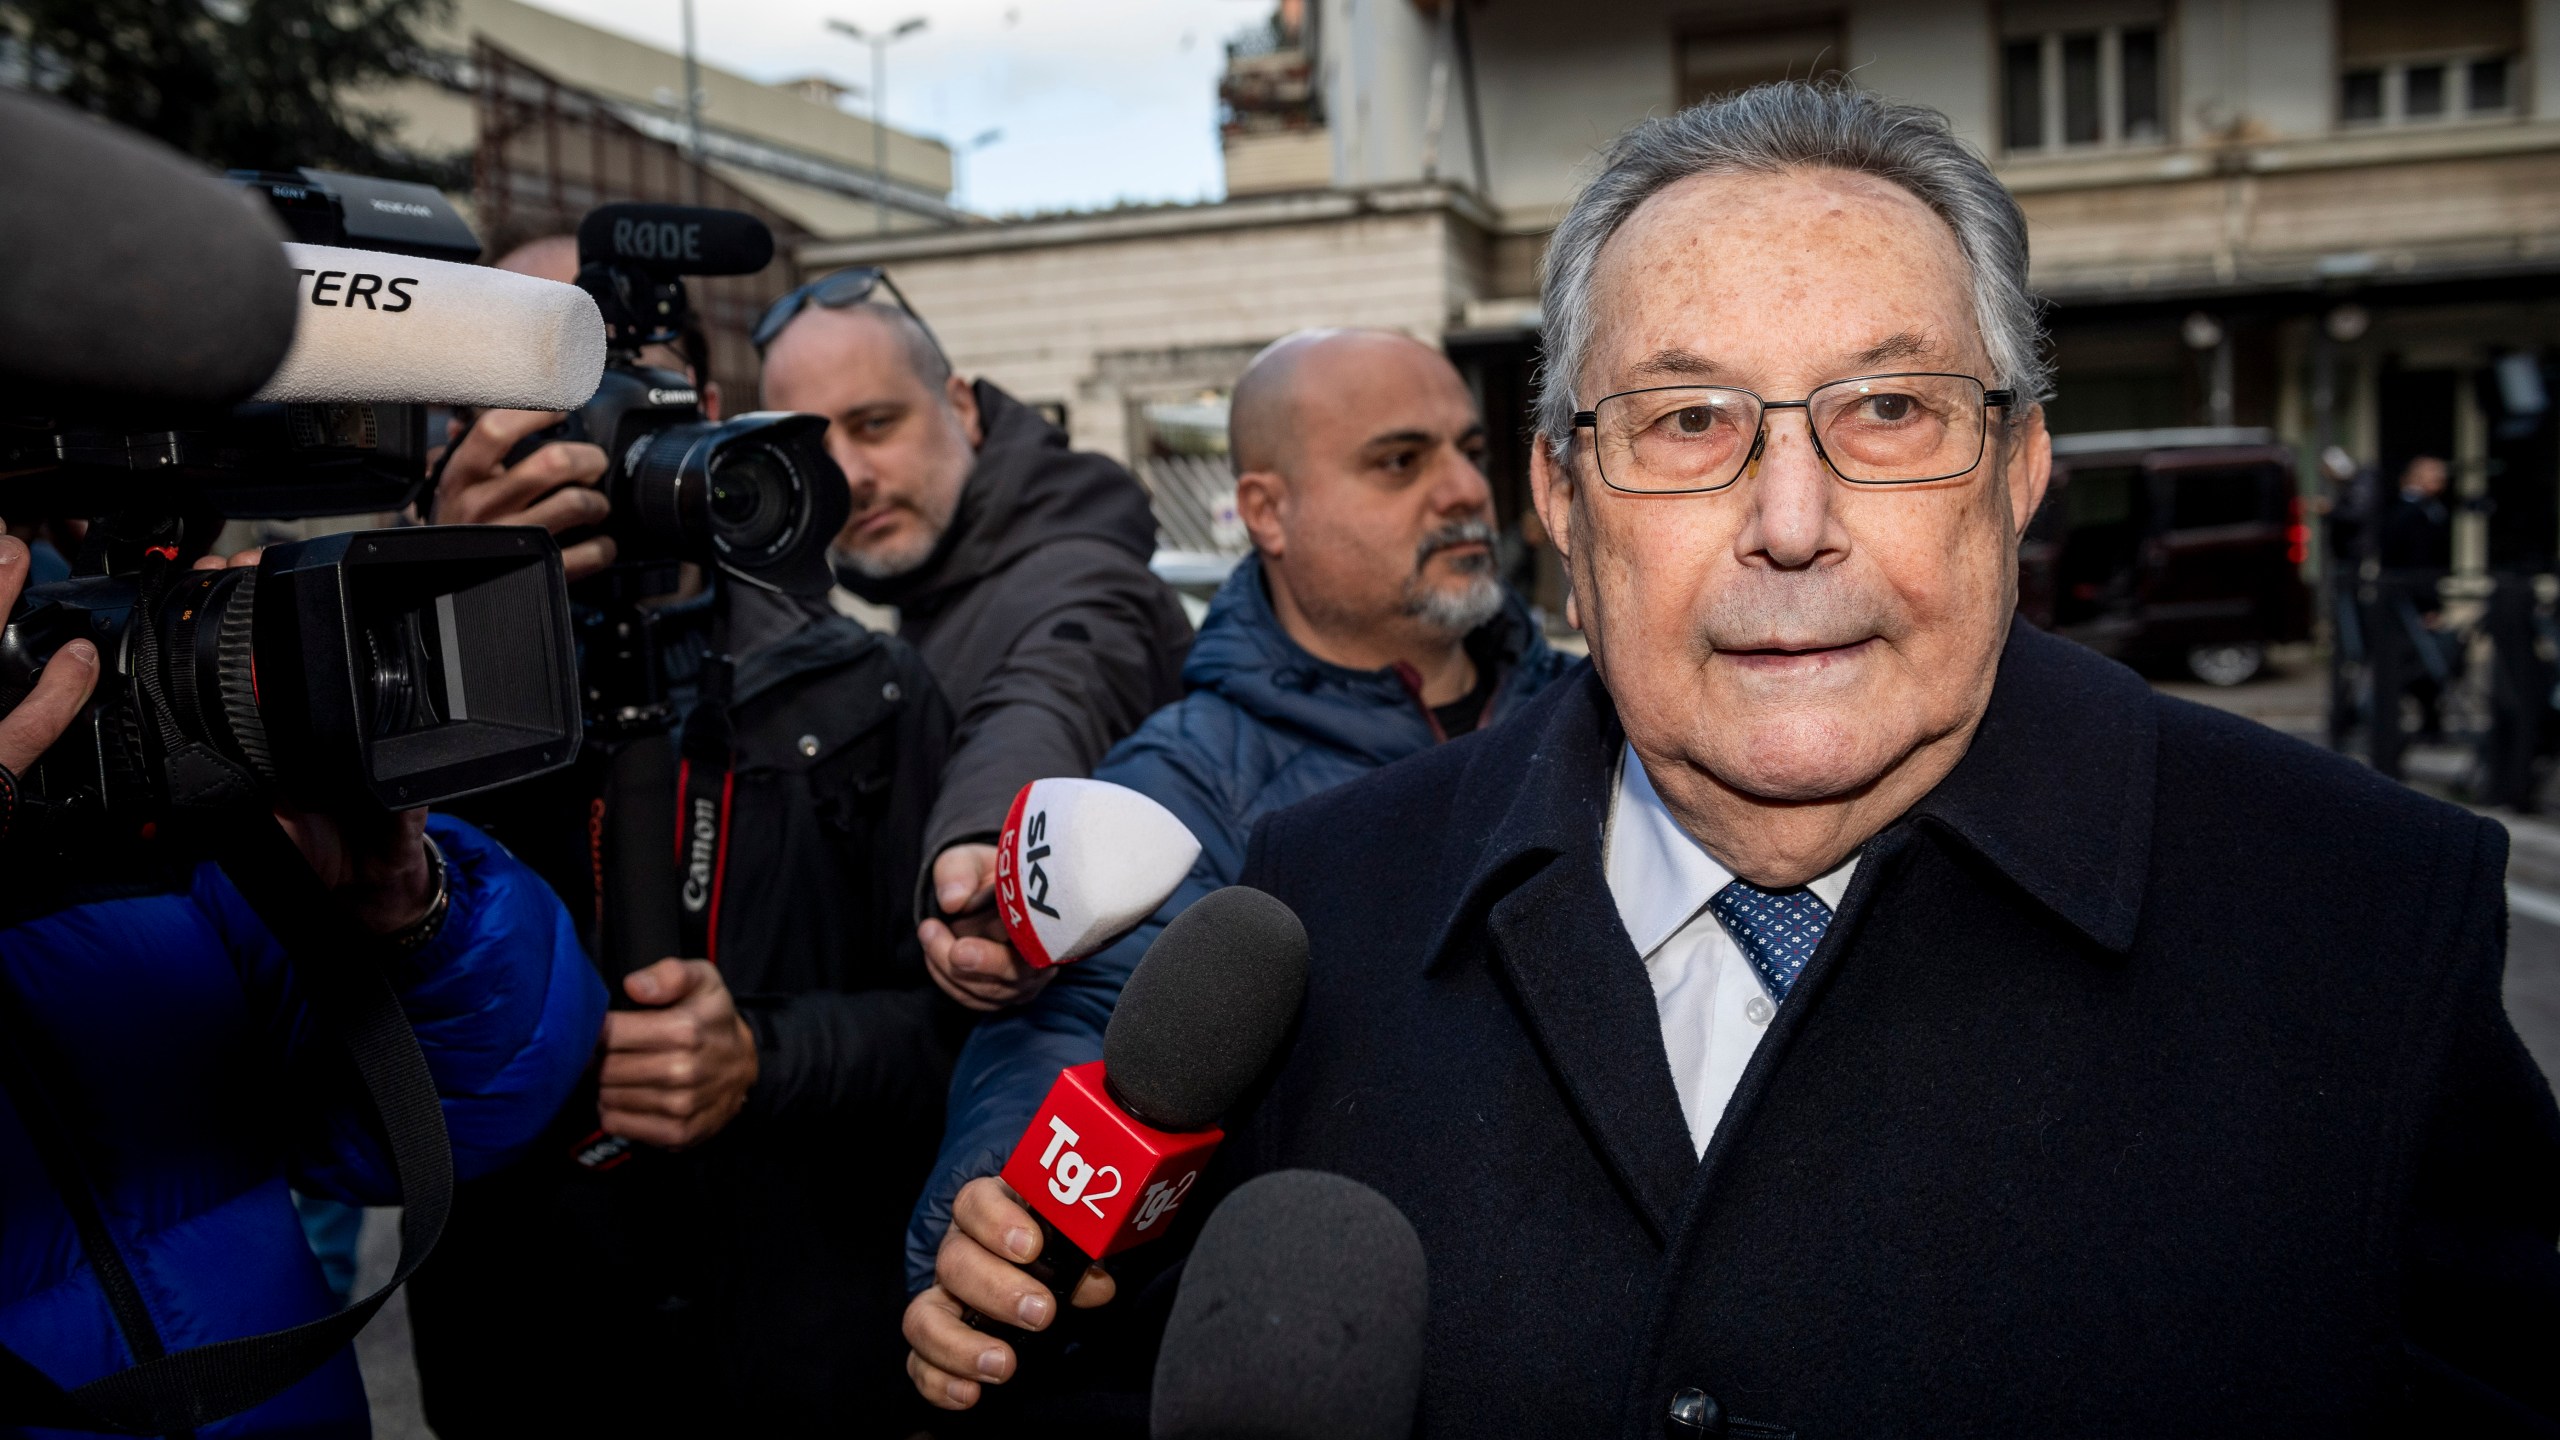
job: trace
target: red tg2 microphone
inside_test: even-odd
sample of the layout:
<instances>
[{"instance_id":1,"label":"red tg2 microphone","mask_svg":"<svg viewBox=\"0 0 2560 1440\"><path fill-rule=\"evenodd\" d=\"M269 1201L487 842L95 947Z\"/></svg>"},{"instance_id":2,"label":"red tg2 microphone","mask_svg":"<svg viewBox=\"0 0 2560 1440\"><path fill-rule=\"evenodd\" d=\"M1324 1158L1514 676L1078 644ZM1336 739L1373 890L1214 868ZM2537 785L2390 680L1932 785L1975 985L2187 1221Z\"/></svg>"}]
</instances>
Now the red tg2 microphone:
<instances>
[{"instance_id":1,"label":"red tg2 microphone","mask_svg":"<svg viewBox=\"0 0 2560 1440\"><path fill-rule=\"evenodd\" d=\"M1025 1267L1065 1301L1092 1262L1162 1235L1224 1136L1216 1126L1273 1060L1304 999L1309 946L1301 922L1285 904L1256 889L1229 886L1193 903L1157 937L1129 981L1105 1031L1104 1060L1064 1070L1000 1174L1041 1222L1045 1240L1039 1258Z\"/></svg>"}]
</instances>

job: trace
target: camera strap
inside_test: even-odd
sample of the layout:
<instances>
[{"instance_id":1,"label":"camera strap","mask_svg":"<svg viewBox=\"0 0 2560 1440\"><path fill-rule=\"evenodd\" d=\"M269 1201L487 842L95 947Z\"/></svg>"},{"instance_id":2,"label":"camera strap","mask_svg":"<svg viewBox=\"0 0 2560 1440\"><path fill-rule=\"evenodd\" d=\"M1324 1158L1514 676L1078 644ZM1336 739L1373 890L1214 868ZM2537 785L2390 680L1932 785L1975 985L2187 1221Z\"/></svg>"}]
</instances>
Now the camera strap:
<instances>
[{"instance_id":1,"label":"camera strap","mask_svg":"<svg viewBox=\"0 0 2560 1440\"><path fill-rule=\"evenodd\" d=\"M454 1183L452 1156L433 1075L388 977L391 954L320 881L282 827L262 805L247 803L219 812L183 815L173 823L195 833L290 957L322 1032L334 1032L344 1045L381 1126L403 1205L400 1256L388 1283L338 1313L289 1328L168 1353L153 1326L133 1274L114 1242L67 1127L23 1059L42 1050L18 1043L26 1028L14 995L1 991L0 1071L56 1192L68 1211L135 1365L67 1390L22 1358L0 1346L0 1422L139 1435L180 1434L263 1403L308 1376L350 1343L432 1250L449 1215Z\"/></svg>"},{"instance_id":2,"label":"camera strap","mask_svg":"<svg viewBox=\"0 0 2560 1440\"><path fill-rule=\"evenodd\" d=\"M675 842L679 874L678 911L686 954L718 963L720 905L725 883L734 796L734 735L730 709L734 668L729 656L713 653L702 662L698 697L683 730L677 787L680 805Z\"/></svg>"}]
</instances>

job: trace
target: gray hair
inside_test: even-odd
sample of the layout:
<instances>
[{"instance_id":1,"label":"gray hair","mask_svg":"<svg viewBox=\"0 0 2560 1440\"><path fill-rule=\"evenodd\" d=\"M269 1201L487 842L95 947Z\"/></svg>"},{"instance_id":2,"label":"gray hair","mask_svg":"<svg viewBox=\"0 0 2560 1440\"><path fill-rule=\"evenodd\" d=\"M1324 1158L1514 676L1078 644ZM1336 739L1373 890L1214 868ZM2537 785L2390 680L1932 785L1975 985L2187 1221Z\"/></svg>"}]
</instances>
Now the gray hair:
<instances>
[{"instance_id":1,"label":"gray hair","mask_svg":"<svg viewBox=\"0 0 2560 1440\"><path fill-rule=\"evenodd\" d=\"M1645 200L1678 181L1701 174L1774 173L1800 168L1829 168L1870 175L1899 185L1947 222L1969 269L1976 320L1999 383L2017 392L2020 405L2043 402L2052 392L2038 303L2027 289L2027 225L2017 204L1983 159L1952 133L1943 115L1927 108L1885 100L1840 82L1789 81L1762 85L1642 123L1622 134L1603 155L1603 171L1582 190L1552 236L1541 266L1546 361L1538 381L1537 428L1560 461L1570 454L1576 388L1593 332L1592 291L1598 257L1608 241Z\"/></svg>"},{"instance_id":2,"label":"gray hair","mask_svg":"<svg viewBox=\"0 0 2560 1440\"><path fill-rule=\"evenodd\" d=\"M910 368L926 390L938 397L942 396L953 370L947 358L920 321L902 307L875 299L866 299L853 308L878 319L898 336L906 352Z\"/></svg>"}]
</instances>

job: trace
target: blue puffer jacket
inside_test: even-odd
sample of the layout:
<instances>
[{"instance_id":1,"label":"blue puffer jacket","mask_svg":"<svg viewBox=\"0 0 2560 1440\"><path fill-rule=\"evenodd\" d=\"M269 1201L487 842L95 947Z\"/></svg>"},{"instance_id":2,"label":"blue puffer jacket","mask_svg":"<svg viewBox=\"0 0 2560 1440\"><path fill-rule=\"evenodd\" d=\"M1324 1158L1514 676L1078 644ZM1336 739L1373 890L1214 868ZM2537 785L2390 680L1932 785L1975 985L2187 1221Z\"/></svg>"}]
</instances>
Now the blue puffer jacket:
<instances>
[{"instance_id":1,"label":"blue puffer jacket","mask_svg":"<svg viewBox=\"0 0 2560 1440\"><path fill-rule=\"evenodd\" d=\"M1175 914L1240 874L1251 827L1260 817L1422 751L1442 739L1431 713L1396 669L1356 671L1316 659L1287 636L1271 606L1258 560L1247 558L1216 595L1184 669L1185 698L1157 712L1107 756L1094 776L1143 792L1172 810L1199 838L1203 851L1188 878L1152 917L1112 947L1061 969L1037 1000L979 1025L961 1052L952 1081L945 1138L931 1179L911 1218L907 1247L910 1291L927 1287L957 1192L971 1179L996 1174L1061 1069L1100 1058L1103 1030L1120 991L1149 944ZM1503 614L1468 637L1471 654L1501 674L1483 723L1496 723L1576 663L1547 646L1526 606L1513 596Z\"/></svg>"},{"instance_id":2,"label":"blue puffer jacket","mask_svg":"<svg viewBox=\"0 0 2560 1440\"><path fill-rule=\"evenodd\" d=\"M169 1351L306 1322L336 1308L296 1217L287 1189L372 1205L399 1198L353 1070L334 1037L318 1031L292 966L227 878L205 863L184 890L85 903L0 932L0 975L21 1021L51 1042L29 1067L81 1152L89 1184ZM440 934L392 975L440 1091L459 1178L485 1172L535 1138L577 1082L595 1049L606 998L559 902L529 870L469 825L435 816L429 826L449 865L451 907ZM24 1099L0 1086L0 1341L61 1384L76 1385L133 1364L63 1204L47 1180L17 1107ZM366 1401L352 1353L341 1353L312 1376L256 1409L194 1432L201 1437L369 1435Z\"/></svg>"}]
</instances>

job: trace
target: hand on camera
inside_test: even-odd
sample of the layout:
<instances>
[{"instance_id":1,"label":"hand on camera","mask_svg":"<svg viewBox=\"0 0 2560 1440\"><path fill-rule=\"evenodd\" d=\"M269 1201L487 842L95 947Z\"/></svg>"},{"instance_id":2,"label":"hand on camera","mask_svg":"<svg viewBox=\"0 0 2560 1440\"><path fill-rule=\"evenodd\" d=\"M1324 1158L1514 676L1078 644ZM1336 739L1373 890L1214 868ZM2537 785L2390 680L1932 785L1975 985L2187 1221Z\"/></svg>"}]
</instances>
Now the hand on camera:
<instances>
[{"instance_id":1,"label":"hand on camera","mask_svg":"<svg viewBox=\"0 0 2560 1440\"><path fill-rule=\"evenodd\" d=\"M760 1070L756 1042L717 969L706 961L667 959L626 976L625 989L632 999L653 1010L608 1012L604 1032L605 1057L600 1078L600 1124L610 1134L677 1151L713 1137L740 1112Z\"/></svg>"},{"instance_id":2,"label":"hand on camera","mask_svg":"<svg viewBox=\"0 0 2560 1440\"><path fill-rule=\"evenodd\" d=\"M545 444L512 467L503 459L524 438L563 420L559 413L495 410L482 412L468 432L455 442L443 468L434 503L434 520L444 524L538 525L555 534L602 524L609 512L609 501L596 487L608 471L604 450L592 444L562 441ZM562 548L565 576L572 581L597 573L614 562L615 541L601 534Z\"/></svg>"},{"instance_id":3,"label":"hand on camera","mask_svg":"<svg viewBox=\"0 0 2560 1440\"><path fill-rule=\"evenodd\" d=\"M0 720L0 769L5 769L13 795L15 777L24 773L72 724L95 687L98 676L98 655L92 643L77 639L62 647L41 673L32 691ZM12 537L0 536L0 617L5 617L13 608L30 572L30 552L24 543ZM9 818L5 807L0 807L0 831L4 831Z\"/></svg>"},{"instance_id":4,"label":"hand on camera","mask_svg":"<svg viewBox=\"0 0 2560 1440\"><path fill-rule=\"evenodd\" d=\"M278 803L273 813L324 884L345 898L359 921L378 934L393 935L423 919L435 902L435 877L424 843L427 809L331 815ZM193 569L250 568L261 562L262 549L250 549L225 557L209 555L194 561Z\"/></svg>"},{"instance_id":5,"label":"hand on camera","mask_svg":"<svg viewBox=\"0 0 2560 1440\"><path fill-rule=\"evenodd\" d=\"M947 847L935 860L932 872L937 902L948 919L928 918L918 930L933 981L955 1000L973 1010L991 1011L1025 1003L1037 995L1049 980L1052 971L1027 965L1009 944L992 904L998 859L997 847L981 843Z\"/></svg>"},{"instance_id":6,"label":"hand on camera","mask_svg":"<svg viewBox=\"0 0 2560 1440\"><path fill-rule=\"evenodd\" d=\"M970 1311L1030 1331L1042 1331L1055 1319L1056 1299L1046 1286L1019 1267L1038 1257L1044 1236L1035 1218L1003 1180L988 1176L968 1183L956 1198L953 1223L936 1258L936 1283L909 1303L902 1329L911 1346L906 1369L922 1397L947 1410L969 1409L980 1399L982 1384L1003 1383L1013 1375L1017 1358L1010 1344L970 1326L965 1313ZM1078 1310L1106 1304L1117 1293L1114 1279L1096 1264L1081 1278L1070 1302Z\"/></svg>"}]
</instances>

